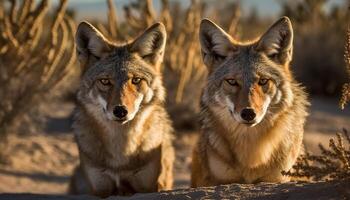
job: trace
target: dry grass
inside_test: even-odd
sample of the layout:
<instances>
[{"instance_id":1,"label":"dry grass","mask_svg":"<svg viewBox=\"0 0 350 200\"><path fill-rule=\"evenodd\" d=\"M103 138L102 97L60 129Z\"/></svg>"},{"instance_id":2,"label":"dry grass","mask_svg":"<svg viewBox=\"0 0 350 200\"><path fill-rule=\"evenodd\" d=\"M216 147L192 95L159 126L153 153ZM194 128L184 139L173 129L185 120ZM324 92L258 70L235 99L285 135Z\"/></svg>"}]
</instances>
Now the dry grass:
<instances>
[{"instance_id":1,"label":"dry grass","mask_svg":"<svg viewBox=\"0 0 350 200\"><path fill-rule=\"evenodd\" d=\"M65 14L68 0L61 0L58 6L53 13L49 13L49 0L33 1L34 0L22 1L10 0L12 1L0 1L0 67L0 135L4 136L15 121L20 121L36 105L42 101L40 100L68 74L75 60L73 37L75 29L75 24L71 18Z\"/></svg>"},{"instance_id":2,"label":"dry grass","mask_svg":"<svg viewBox=\"0 0 350 200\"><path fill-rule=\"evenodd\" d=\"M285 174L290 176L299 178L304 177L315 180L329 179L334 180L350 178L350 137L347 131L344 129L342 133L337 133L336 142L334 139L330 139L329 144L329 150L320 144L319 147L321 151L321 155L311 155L307 153L299 157L297 163L293 166L293 170L285 173Z\"/></svg>"}]
</instances>

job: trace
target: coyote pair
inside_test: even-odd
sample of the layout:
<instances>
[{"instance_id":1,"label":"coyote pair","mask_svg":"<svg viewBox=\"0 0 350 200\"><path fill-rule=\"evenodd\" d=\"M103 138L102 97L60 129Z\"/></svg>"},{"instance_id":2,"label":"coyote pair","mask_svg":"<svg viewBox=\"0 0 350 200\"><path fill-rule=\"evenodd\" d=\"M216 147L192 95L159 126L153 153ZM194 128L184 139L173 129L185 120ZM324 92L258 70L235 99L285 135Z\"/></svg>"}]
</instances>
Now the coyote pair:
<instances>
[{"instance_id":1,"label":"coyote pair","mask_svg":"<svg viewBox=\"0 0 350 200\"><path fill-rule=\"evenodd\" d=\"M289 18L283 17L272 26L263 36L252 42L244 43L236 41L210 20L203 19L200 28L200 41L203 60L208 69L208 79L201 98L201 136L193 152L192 171L192 187L233 183L279 182L288 181L288 177L282 175L282 170L289 170L302 150L303 127L306 115L307 100L304 91L293 78L288 65L292 58L293 36L292 27ZM77 95L78 105L75 117L74 129L80 155L80 165L75 170L70 187L71 193L88 193L100 196L132 194L138 192L149 192L172 189L173 173L174 151L172 145L172 127L164 106L165 93L162 81L160 65L162 61L166 42L166 34L165 27L159 23L152 26L132 42L123 45L110 42L96 29L90 24L84 22L79 25L76 37L76 42L78 57L83 69L82 81Z\"/></svg>"}]
</instances>

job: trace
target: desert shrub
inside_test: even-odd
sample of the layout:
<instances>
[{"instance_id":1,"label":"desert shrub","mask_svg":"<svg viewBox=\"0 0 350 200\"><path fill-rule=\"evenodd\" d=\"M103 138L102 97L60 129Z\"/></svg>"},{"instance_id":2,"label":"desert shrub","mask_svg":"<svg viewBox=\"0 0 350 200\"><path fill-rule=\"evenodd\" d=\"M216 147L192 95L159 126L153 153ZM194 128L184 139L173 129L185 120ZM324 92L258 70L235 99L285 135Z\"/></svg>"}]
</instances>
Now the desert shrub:
<instances>
[{"instance_id":1,"label":"desert shrub","mask_svg":"<svg viewBox=\"0 0 350 200\"><path fill-rule=\"evenodd\" d=\"M306 177L310 179L317 180L328 179L343 179L350 178L350 137L347 131L344 129L342 133L337 133L337 137L336 142L334 139L330 139L329 144L329 149L325 148L323 145L319 144L319 147L321 151L321 155L311 155L308 153L299 157L296 164L293 166L293 170L285 173L287 175L298 178L302 177Z\"/></svg>"},{"instance_id":2,"label":"desert shrub","mask_svg":"<svg viewBox=\"0 0 350 200\"><path fill-rule=\"evenodd\" d=\"M70 71L75 60L73 37L75 29L75 24L71 18L65 13L68 0L61 0L58 6L53 12L49 12L50 6L48 0L35 1L31 0L25 1L20 1L13 0L9 1L0 1L0 103L0 136L5 136L15 123L20 124L27 118L36 118L29 114L34 114L38 104L45 99L45 95L51 91Z\"/></svg>"}]
</instances>

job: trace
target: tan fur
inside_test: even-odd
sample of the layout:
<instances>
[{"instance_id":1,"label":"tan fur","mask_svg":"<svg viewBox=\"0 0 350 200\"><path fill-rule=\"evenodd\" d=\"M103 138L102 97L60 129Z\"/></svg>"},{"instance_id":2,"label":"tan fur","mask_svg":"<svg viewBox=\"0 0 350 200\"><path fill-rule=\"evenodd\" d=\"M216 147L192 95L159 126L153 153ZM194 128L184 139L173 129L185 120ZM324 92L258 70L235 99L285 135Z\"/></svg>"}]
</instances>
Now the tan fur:
<instances>
[{"instance_id":1,"label":"tan fur","mask_svg":"<svg viewBox=\"0 0 350 200\"><path fill-rule=\"evenodd\" d=\"M201 126L202 132L198 142L193 152L192 161L192 187L207 186L234 183L281 182L289 181L289 177L282 175L283 170L290 170L302 150L303 127L307 113L305 108L308 104L304 91L292 77L289 68L292 52L292 29L289 19L285 17L276 22L262 37L248 43L240 43L236 41L210 20L202 20L200 35L202 48L203 59L209 71L207 86L204 88L201 103ZM256 114L255 120L247 125L240 115L244 108L251 108ZM234 79L238 84L231 85L227 84L228 79ZM269 78L267 83L259 85L261 79Z\"/></svg>"},{"instance_id":2,"label":"tan fur","mask_svg":"<svg viewBox=\"0 0 350 200\"><path fill-rule=\"evenodd\" d=\"M173 184L173 173L174 151L172 145L172 131L171 123L164 107L164 89L159 65L162 60L166 38L165 27L161 24L155 24L147 30L133 42L123 45L119 45L106 40L102 34L90 24L83 22L78 29L76 38L78 55L84 71L77 97L78 101L75 117L74 130L79 149L80 164L76 169L71 180L69 192L73 194L91 194L103 197L114 195L128 195L140 192L153 192L171 189ZM124 106L127 111L126 117L122 119L118 118L114 111L117 106ZM109 80L110 84L103 84L100 79ZM140 78L140 83L133 83L134 78Z\"/></svg>"}]
</instances>

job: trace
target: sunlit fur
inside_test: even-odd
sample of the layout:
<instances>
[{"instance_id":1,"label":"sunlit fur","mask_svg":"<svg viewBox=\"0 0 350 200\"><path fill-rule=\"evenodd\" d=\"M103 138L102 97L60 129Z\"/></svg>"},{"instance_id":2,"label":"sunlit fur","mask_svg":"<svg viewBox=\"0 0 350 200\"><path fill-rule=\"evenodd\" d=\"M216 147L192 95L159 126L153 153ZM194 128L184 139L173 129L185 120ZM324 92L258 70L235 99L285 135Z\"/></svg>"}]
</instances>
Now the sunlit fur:
<instances>
[{"instance_id":1,"label":"sunlit fur","mask_svg":"<svg viewBox=\"0 0 350 200\"><path fill-rule=\"evenodd\" d=\"M165 92L162 83L161 71L159 66L162 61L165 46L166 36L164 25L158 23L152 26L132 42L122 45L116 44L109 41L96 29L90 24L83 22L78 27L76 38L78 56L83 70L81 81L77 96L78 104L75 115L74 130L79 149L80 159L80 165L76 170L72 178L70 186L70 192L76 194L86 193L105 197L111 195L124 195L139 192L155 192L161 190L171 189L173 182L173 171L174 151L172 145L172 127L164 107ZM124 106L128 112L124 120L118 120L113 113L114 107L120 105ZM140 82L134 83L132 78L140 78Z\"/></svg>"},{"instance_id":2,"label":"sunlit fur","mask_svg":"<svg viewBox=\"0 0 350 200\"><path fill-rule=\"evenodd\" d=\"M292 57L292 48L293 34L291 24L288 18L284 17L275 23L262 37L250 42L243 43L234 40L219 27L209 20L202 20L200 35L204 62L208 68L209 73L206 85L203 91L201 102L201 136L193 153L192 170L192 187L234 183L279 182L289 181L289 178L280 174L284 170L289 170L302 150L303 127L306 115L306 108L308 104L304 91L293 78L289 68L289 63ZM256 114L256 118L248 123L240 116L243 108L252 108ZM260 79L268 79L266 84L259 85ZM236 81L234 85L229 84L230 78Z\"/></svg>"}]
</instances>

